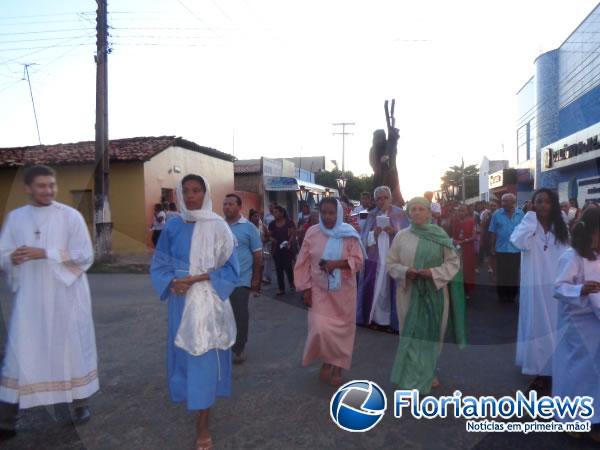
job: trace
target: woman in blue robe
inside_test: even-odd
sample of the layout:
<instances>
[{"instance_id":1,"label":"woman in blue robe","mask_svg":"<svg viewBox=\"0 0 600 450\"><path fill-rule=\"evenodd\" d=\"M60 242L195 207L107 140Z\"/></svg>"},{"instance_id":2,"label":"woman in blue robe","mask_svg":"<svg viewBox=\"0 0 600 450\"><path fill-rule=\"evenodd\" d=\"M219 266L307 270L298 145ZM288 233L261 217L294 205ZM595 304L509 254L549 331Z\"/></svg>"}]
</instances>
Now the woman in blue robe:
<instances>
[{"instance_id":1,"label":"woman in blue robe","mask_svg":"<svg viewBox=\"0 0 600 450\"><path fill-rule=\"evenodd\" d=\"M195 282L208 281L221 300L227 300L238 283L239 267L235 249L225 264L210 273L190 276L190 255L195 223L186 220L186 210L211 210L210 187L202 177L195 175L189 175L183 178L178 194L179 206L182 216L170 220L163 231L157 245L151 267L152 285L162 300L167 302L168 310L167 363L167 374L170 396L173 402L186 402L189 411L199 411L196 447L201 448L212 448L212 441L208 428L208 417L209 409L218 397L229 397L231 392L231 350L212 349L198 356L193 355L174 344L183 315L186 302L186 292Z\"/></svg>"}]
</instances>

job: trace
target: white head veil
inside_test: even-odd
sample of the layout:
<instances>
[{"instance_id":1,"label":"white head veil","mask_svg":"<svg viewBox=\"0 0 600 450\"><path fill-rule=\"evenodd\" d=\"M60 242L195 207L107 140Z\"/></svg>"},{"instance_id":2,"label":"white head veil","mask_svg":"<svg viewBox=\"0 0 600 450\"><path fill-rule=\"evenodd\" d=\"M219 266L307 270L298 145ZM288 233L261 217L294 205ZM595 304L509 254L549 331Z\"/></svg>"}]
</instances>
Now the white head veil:
<instances>
[{"instance_id":1,"label":"white head veil","mask_svg":"<svg viewBox=\"0 0 600 450\"><path fill-rule=\"evenodd\" d=\"M183 193L183 186L182 181L179 182L176 191L176 196L178 209L183 219L188 222L198 222L212 220L223 220L220 216L213 212L212 207L212 202L210 185L204 177L193 174L203 180L205 188L205 193L203 203L201 208L196 210L188 210L185 204Z\"/></svg>"}]
</instances>

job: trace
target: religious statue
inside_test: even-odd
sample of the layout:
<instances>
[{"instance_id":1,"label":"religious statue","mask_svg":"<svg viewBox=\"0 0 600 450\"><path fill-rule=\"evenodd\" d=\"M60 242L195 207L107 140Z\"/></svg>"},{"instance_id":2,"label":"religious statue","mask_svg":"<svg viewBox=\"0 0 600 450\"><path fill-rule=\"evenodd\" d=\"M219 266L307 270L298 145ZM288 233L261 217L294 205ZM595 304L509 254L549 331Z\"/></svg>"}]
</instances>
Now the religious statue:
<instances>
[{"instance_id":1,"label":"religious statue","mask_svg":"<svg viewBox=\"0 0 600 450\"><path fill-rule=\"evenodd\" d=\"M384 185L389 187L392 192L392 204L402 207L405 203L400 190L398 173L396 163L397 149L397 145L399 138L399 131L395 126L394 107L395 109L395 99L391 100L391 112L388 106L388 101L386 100L384 106L386 116L387 130L387 138L386 131L382 129L376 130L373 134L373 143L370 152L369 159L374 172L374 183L375 187Z\"/></svg>"}]
</instances>

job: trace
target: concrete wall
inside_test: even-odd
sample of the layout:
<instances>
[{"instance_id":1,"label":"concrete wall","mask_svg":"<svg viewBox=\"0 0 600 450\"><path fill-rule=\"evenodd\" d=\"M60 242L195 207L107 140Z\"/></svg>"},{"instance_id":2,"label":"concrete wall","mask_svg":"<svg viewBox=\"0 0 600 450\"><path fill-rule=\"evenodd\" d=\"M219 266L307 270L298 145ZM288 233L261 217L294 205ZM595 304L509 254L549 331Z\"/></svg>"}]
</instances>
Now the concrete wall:
<instances>
[{"instance_id":1,"label":"concrete wall","mask_svg":"<svg viewBox=\"0 0 600 450\"><path fill-rule=\"evenodd\" d=\"M152 223L153 205L161 200L161 189L176 189L178 182L186 175L192 173L203 176L209 182L212 192L213 210L222 215L222 201L226 194L234 191L234 167L233 162L226 161L179 147L170 147L157 155L149 161L145 162L143 166L145 185L144 199L145 205L145 215L147 227ZM149 230L146 234L146 244L151 245ZM174 167L181 169L180 173L175 172Z\"/></svg>"},{"instance_id":2,"label":"concrete wall","mask_svg":"<svg viewBox=\"0 0 600 450\"><path fill-rule=\"evenodd\" d=\"M234 182L236 190L256 193L261 195L263 191L262 187L263 179L261 174L258 173L254 174L236 174Z\"/></svg>"},{"instance_id":3,"label":"concrete wall","mask_svg":"<svg viewBox=\"0 0 600 450\"><path fill-rule=\"evenodd\" d=\"M237 191L233 192L242 198L242 214L247 218L249 218L249 213L250 209L258 210L261 211L262 209L261 197L256 193L241 191Z\"/></svg>"}]
</instances>

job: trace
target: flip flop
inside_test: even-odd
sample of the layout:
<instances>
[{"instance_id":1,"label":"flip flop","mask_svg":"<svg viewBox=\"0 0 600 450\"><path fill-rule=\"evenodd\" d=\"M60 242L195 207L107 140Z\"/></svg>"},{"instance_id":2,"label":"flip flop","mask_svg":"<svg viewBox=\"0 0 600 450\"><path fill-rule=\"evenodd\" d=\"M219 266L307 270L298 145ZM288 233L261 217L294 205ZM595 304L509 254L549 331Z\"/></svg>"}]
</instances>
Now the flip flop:
<instances>
[{"instance_id":1,"label":"flip flop","mask_svg":"<svg viewBox=\"0 0 600 450\"><path fill-rule=\"evenodd\" d=\"M196 450L211 450L214 448L212 438L208 438L200 441L196 441Z\"/></svg>"}]
</instances>

